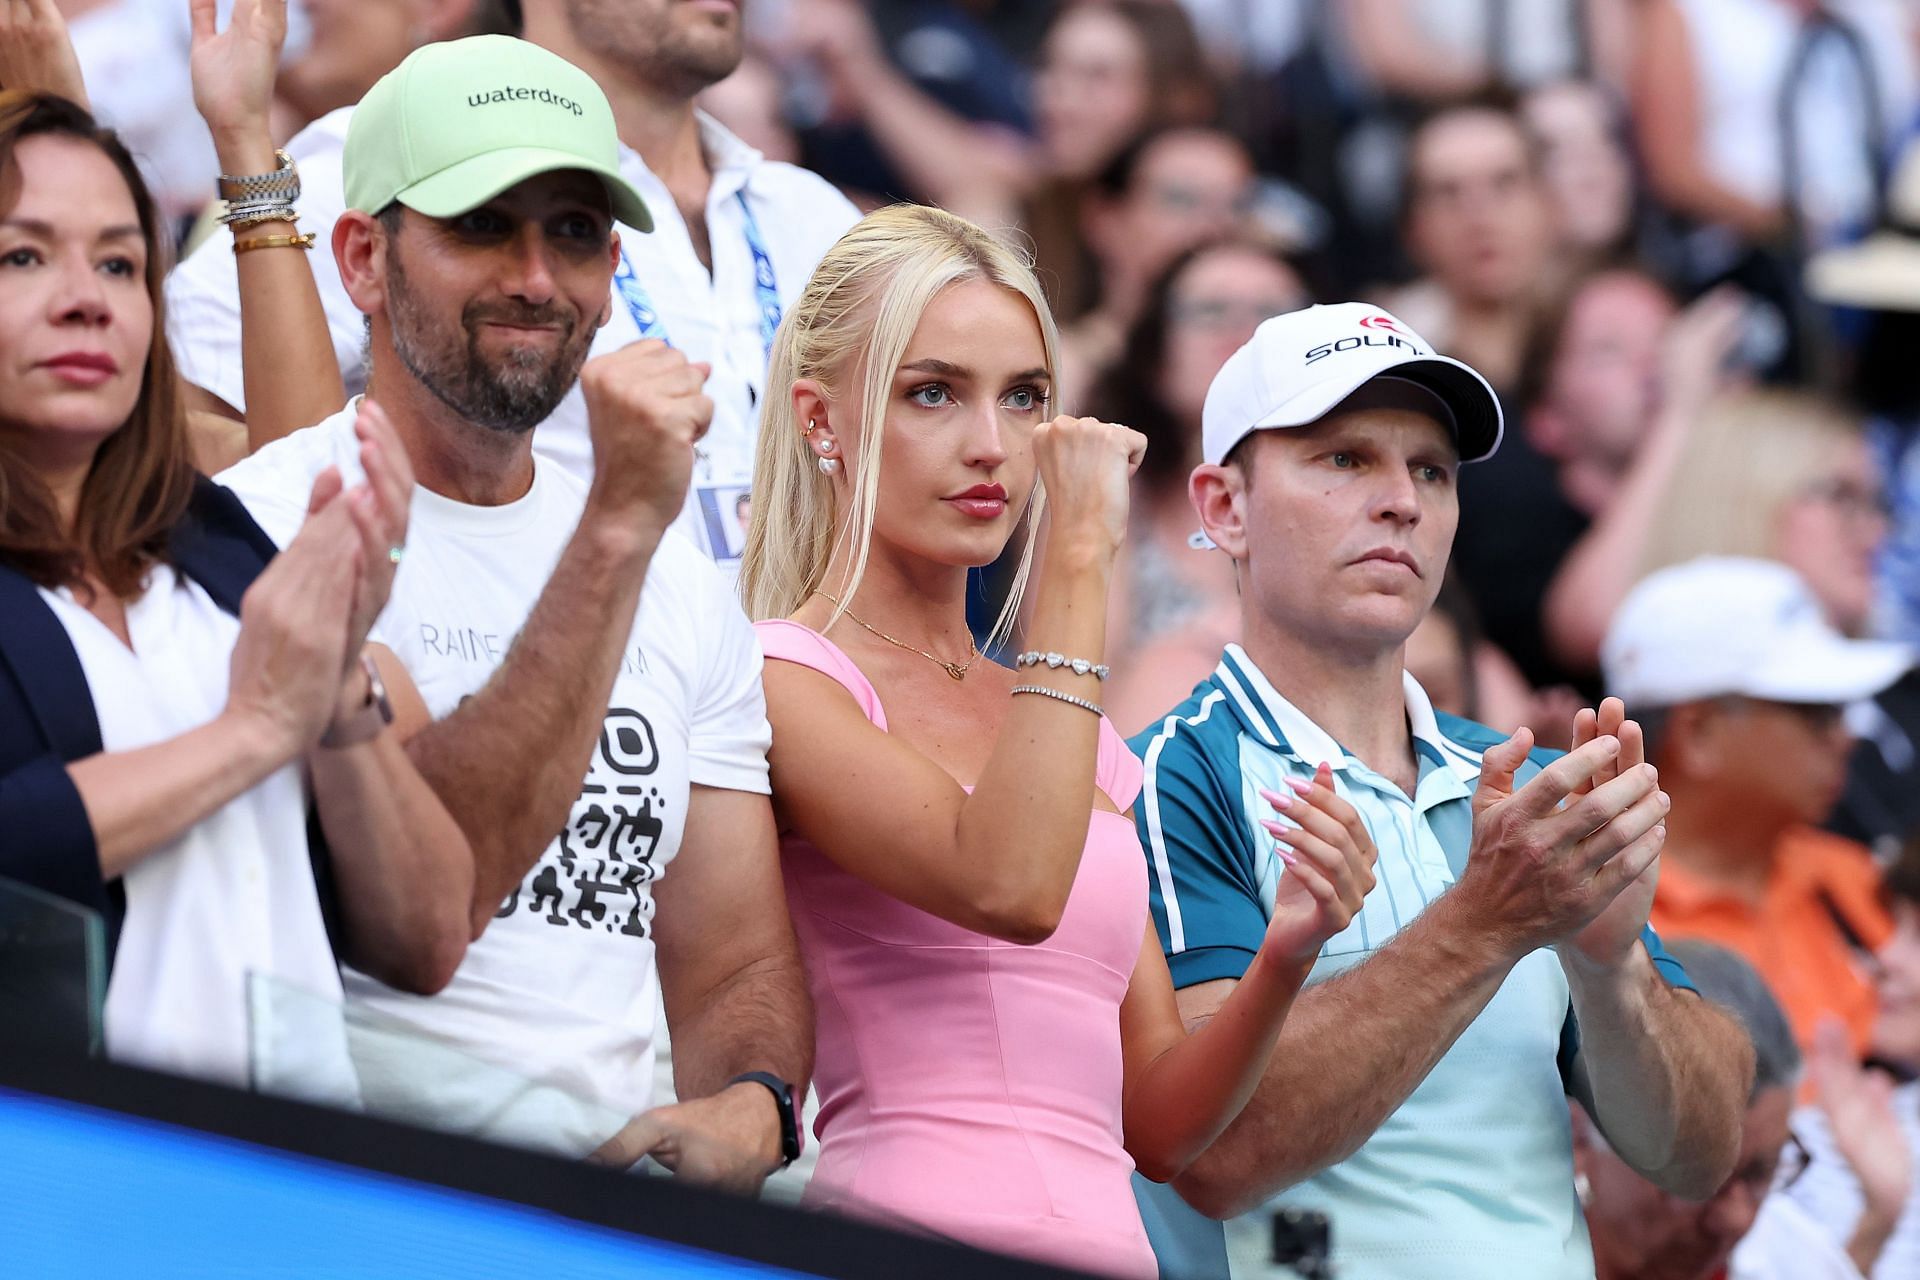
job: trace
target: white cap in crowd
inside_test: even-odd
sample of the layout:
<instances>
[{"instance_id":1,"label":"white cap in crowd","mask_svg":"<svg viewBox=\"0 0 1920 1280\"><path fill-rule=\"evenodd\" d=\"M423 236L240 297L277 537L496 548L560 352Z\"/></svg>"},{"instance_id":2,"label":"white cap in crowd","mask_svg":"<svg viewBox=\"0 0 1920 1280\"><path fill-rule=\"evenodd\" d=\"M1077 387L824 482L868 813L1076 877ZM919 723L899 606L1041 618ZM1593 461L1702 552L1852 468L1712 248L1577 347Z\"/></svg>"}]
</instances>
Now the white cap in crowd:
<instances>
[{"instance_id":1,"label":"white cap in crowd","mask_svg":"<svg viewBox=\"0 0 1920 1280\"><path fill-rule=\"evenodd\" d=\"M1630 708L1661 708L1733 694L1776 702L1837 705L1873 696L1894 683L1914 662L1914 653L1899 644L1848 639L1828 624L1818 602L1796 572L1777 562L1750 558L1704 557L1651 573L1631 591L1614 616L1600 653L1608 692L1624 699Z\"/></svg>"},{"instance_id":2,"label":"white cap in crowd","mask_svg":"<svg viewBox=\"0 0 1920 1280\"><path fill-rule=\"evenodd\" d=\"M1211 384L1203 408L1204 462L1218 465L1245 436L1258 429L1311 425L1371 380L1386 376L1431 392L1448 418L1463 461L1477 461L1494 453L1502 436L1503 418L1499 400L1484 378L1464 363L1439 355L1404 323L1369 303L1346 303L1314 306L1270 318L1259 325L1253 337L1227 360Z\"/></svg>"}]
</instances>

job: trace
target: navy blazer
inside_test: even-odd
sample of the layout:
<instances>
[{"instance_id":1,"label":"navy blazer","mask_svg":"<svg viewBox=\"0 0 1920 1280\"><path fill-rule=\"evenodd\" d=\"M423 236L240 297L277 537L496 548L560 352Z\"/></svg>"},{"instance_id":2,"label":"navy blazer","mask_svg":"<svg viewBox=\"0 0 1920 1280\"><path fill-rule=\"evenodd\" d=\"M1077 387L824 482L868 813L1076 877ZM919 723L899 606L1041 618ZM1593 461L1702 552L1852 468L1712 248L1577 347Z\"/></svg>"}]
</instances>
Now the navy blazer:
<instances>
[{"instance_id":1,"label":"navy blazer","mask_svg":"<svg viewBox=\"0 0 1920 1280\"><path fill-rule=\"evenodd\" d=\"M121 884L103 879L93 828L66 765L103 751L93 697L77 654L62 624L29 579L0 563L0 874L100 913L107 923L109 956L114 950L126 904ZM237 617L243 595L277 551L232 491L199 477L186 514L169 535L170 563L201 586L219 608ZM309 814L309 843L330 938L336 936L330 868L316 818Z\"/></svg>"}]
</instances>

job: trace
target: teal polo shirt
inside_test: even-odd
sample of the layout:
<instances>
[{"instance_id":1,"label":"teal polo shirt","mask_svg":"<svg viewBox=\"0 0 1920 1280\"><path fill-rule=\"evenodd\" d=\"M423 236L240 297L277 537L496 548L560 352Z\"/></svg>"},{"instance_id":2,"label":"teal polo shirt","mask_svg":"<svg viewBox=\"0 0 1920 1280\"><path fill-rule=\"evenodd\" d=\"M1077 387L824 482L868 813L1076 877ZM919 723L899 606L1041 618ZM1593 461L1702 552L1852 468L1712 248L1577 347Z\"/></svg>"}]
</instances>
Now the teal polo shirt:
<instances>
[{"instance_id":1,"label":"teal polo shirt","mask_svg":"<svg viewBox=\"0 0 1920 1280\"><path fill-rule=\"evenodd\" d=\"M1286 778L1310 778L1321 761L1331 764L1336 791L1357 809L1378 849L1377 884L1348 928L1325 943L1308 984L1336 976L1387 944L1456 880L1466 867L1481 754L1506 736L1464 719L1436 714L1416 680L1405 677L1406 709L1420 769L1414 796L1366 766L1281 696L1238 646L1229 646L1214 673L1178 708L1130 742L1146 769L1135 818L1149 864L1152 913L1176 988L1243 975L1264 938L1278 880L1286 871L1259 820L1273 815L1259 790L1285 791ZM1524 1276L1531 1280L1591 1280L1594 1266L1584 1220L1575 1196L1567 1092L1579 1042L1566 980L1554 952L1542 948L1519 961L1486 1007L1406 1101L1352 1157L1285 1191L1268 1205L1323 1211L1331 1219L1335 1269L1343 1280L1483 1280L1491 1276ZM1212 1280L1228 1276L1222 1224L1205 1219L1164 1188L1136 1178L1144 1215L1166 1277ZM1693 988L1649 928L1642 941L1668 983ZM1557 753L1535 751L1515 779L1520 787Z\"/></svg>"}]
</instances>

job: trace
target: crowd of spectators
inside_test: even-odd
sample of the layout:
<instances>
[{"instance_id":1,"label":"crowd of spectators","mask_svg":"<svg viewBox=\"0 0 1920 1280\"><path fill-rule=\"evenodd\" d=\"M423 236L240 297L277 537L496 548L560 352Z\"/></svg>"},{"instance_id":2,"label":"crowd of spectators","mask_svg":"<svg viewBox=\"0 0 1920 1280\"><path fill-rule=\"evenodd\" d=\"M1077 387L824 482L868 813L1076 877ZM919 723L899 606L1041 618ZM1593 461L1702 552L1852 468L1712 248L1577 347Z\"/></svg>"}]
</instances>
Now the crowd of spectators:
<instances>
[{"instance_id":1,"label":"crowd of spectators","mask_svg":"<svg viewBox=\"0 0 1920 1280\"><path fill-rule=\"evenodd\" d=\"M1576 1108L1573 1146L1602 1280L1920 1275L1920 670L1920 376L1920 10L1891 0L745 0L745 57L722 78L662 59L612 100L616 126L653 169L638 185L669 248L632 246L644 279L667 279L655 334L629 294L593 350L675 333L712 372L713 424L686 517L710 559L737 565L756 517L751 460L774 330L750 285L721 302L726 281L766 280L773 321L855 214L906 201L953 211L1028 248L1059 327L1055 407L1129 425L1147 440L1108 600L1106 713L1123 736L1149 729L1212 672L1241 625L1241 583L1229 560L1205 551L1190 493L1209 385L1265 320L1318 303L1366 298L1487 378L1506 416L1503 447L1460 471L1461 517L1447 581L1405 657L1437 710L1575 747L1577 709L1624 696L1674 808L1652 920L1702 990L1737 1013L1759 1050L1736 1172L1703 1206L1674 1198L1634 1172ZM405 339L364 325L351 271L316 270L321 316L305 287L236 295L272 254L231 255L218 233L218 176L273 168L235 148L242 108L218 92L208 1L0 0L0 85L84 98L141 167L165 260L148 269L181 373L191 432L167 457L212 475L295 429L329 419L350 453L370 433L345 409ZM309 219L351 221L340 165L350 108L413 51L439 41L557 23L558 1L292 0L277 72L254 113L301 167ZM323 577L322 550L379 561L375 516L308 521L303 472L274 567L281 610L243 618L236 656L298 626L294 596L370 589ZM743 192L738 214L668 161L667 98L698 103L714 184L788 183L769 255ZM382 903L348 894L372 941L355 962L411 991L444 986L448 944L425 956L394 950ZM535 448L586 487L592 385L562 401ZM1022 541L976 576L970 613L983 646L1034 550ZM333 840L338 860L429 875L395 829ZM344 686L309 690L302 713L317 734L337 700L360 698L356 668ZM255 353L284 323L330 339L273 361ZM321 807L367 801L364 776L322 776ZM338 667L375 625L360 609L341 644L307 660ZM478 911L529 870L524 858L473 891ZM568 0L599 23L622 21L619 0ZM288 738L261 777L290 770L302 753ZM760 310L757 324L702 321L726 307ZM432 712L480 716L460 688ZM433 776L394 765L404 799Z\"/></svg>"}]
</instances>

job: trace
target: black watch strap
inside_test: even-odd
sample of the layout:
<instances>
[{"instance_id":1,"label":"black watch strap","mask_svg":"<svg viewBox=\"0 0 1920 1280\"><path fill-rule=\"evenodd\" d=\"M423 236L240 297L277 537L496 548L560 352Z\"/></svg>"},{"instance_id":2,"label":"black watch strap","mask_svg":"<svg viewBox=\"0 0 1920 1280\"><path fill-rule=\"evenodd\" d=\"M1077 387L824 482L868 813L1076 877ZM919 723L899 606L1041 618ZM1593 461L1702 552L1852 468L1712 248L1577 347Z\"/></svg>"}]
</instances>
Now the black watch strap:
<instances>
[{"instance_id":1,"label":"black watch strap","mask_svg":"<svg viewBox=\"0 0 1920 1280\"><path fill-rule=\"evenodd\" d=\"M792 1086L774 1074L763 1071L749 1071L736 1076L729 1081L729 1085L748 1082L760 1084L773 1093L779 1109L782 1168L790 1166L800 1155L799 1109Z\"/></svg>"}]
</instances>

